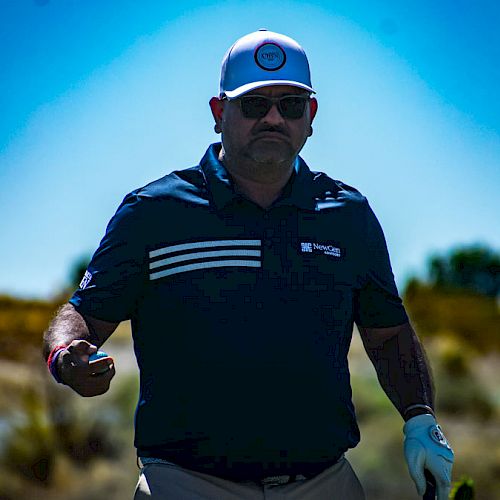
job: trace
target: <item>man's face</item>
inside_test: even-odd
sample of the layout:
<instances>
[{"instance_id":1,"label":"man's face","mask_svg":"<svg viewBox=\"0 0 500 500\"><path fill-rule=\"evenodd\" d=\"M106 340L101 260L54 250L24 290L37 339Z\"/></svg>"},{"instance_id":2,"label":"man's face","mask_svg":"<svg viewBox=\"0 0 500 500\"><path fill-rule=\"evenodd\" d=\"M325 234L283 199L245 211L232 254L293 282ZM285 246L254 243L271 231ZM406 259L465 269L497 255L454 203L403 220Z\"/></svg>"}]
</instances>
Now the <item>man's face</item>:
<instances>
[{"instance_id":1,"label":"man's face","mask_svg":"<svg viewBox=\"0 0 500 500\"><path fill-rule=\"evenodd\" d=\"M216 123L216 129L222 133L222 140L225 156L232 161L244 160L259 164L274 164L291 162L301 150L307 139L312 133L311 124L317 109L317 103L315 99L308 100L303 116L296 119L284 118L280 113L275 103L263 118L246 118L242 112L239 100L223 101L213 98L210 102ZM245 95L258 95L268 97L281 97L287 95L309 95L306 91L296 87L284 85L277 85L252 90Z\"/></svg>"}]
</instances>

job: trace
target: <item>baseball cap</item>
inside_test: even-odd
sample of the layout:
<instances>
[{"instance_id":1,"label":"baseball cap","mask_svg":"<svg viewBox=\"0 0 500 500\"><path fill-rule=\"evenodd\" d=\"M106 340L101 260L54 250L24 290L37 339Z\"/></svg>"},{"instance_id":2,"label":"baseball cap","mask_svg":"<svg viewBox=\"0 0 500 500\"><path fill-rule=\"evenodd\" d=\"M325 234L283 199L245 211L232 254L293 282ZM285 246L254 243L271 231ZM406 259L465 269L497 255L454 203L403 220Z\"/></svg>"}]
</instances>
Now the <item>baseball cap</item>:
<instances>
[{"instance_id":1,"label":"baseball cap","mask_svg":"<svg viewBox=\"0 0 500 500\"><path fill-rule=\"evenodd\" d=\"M222 64L219 95L234 98L257 88L274 85L290 85L314 92L311 82L309 64L303 48L294 40L287 36L264 29L246 35L236 41L225 54Z\"/></svg>"}]
</instances>

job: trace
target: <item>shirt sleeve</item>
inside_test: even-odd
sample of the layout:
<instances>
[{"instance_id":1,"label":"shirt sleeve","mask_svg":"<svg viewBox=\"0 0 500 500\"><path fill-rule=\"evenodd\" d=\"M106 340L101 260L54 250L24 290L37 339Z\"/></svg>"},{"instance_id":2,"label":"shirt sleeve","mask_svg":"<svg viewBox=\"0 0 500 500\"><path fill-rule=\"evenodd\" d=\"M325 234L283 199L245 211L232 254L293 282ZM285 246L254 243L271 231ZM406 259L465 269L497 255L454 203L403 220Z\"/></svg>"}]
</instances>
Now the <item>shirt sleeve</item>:
<instances>
[{"instance_id":1,"label":"shirt sleeve","mask_svg":"<svg viewBox=\"0 0 500 500\"><path fill-rule=\"evenodd\" d=\"M78 311L104 321L117 322L130 319L134 309L137 298L143 287L145 272L144 239L141 235L140 199L136 194L132 193L126 196L115 214L108 224L105 235L93 256L78 288L69 301Z\"/></svg>"},{"instance_id":2,"label":"shirt sleeve","mask_svg":"<svg viewBox=\"0 0 500 500\"><path fill-rule=\"evenodd\" d=\"M363 271L360 277L360 288L356 290L354 297L354 320L358 326L370 328L381 328L399 325L409 321L396 286L384 235L380 224L367 201L365 201L362 227L364 227L364 240L360 242L360 257Z\"/></svg>"}]
</instances>

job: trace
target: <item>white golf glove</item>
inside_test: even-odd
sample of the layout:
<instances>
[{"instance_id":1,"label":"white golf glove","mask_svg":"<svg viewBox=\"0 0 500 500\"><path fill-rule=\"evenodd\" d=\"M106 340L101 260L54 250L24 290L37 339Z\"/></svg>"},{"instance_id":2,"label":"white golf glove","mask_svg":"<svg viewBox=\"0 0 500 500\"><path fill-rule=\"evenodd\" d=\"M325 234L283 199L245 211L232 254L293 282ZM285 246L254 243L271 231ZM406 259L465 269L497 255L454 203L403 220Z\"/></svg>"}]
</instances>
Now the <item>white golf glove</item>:
<instances>
[{"instance_id":1,"label":"white golf glove","mask_svg":"<svg viewBox=\"0 0 500 500\"><path fill-rule=\"evenodd\" d=\"M404 444L404 452L410 475L414 481L419 495L424 495L426 488L426 481L424 475L424 469L428 470L434 477L436 481L438 500L448 500L451 483L451 472L454 458L454 454L435 419L431 414L424 414L410 418L405 424L403 430L405 435Z\"/></svg>"}]
</instances>

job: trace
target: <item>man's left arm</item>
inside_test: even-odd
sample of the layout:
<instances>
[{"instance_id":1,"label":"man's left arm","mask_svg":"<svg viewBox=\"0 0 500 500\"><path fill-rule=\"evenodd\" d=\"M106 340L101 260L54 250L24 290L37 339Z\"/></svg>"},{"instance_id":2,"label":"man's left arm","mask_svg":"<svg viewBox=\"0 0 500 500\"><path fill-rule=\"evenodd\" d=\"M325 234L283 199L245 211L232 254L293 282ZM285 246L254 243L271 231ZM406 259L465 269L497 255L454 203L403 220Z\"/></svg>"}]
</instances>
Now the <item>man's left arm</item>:
<instances>
[{"instance_id":1,"label":"man's left arm","mask_svg":"<svg viewBox=\"0 0 500 500\"><path fill-rule=\"evenodd\" d=\"M444 500L448 498L451 481L451 471L453 460L453 452L436 422L434 411L434 390L429 366L421 344L410 323L406 322L400 325L386 328L371 328L358 326L365 349L375 368L380 384L405 421L404 431L405 435L404 451L410 474L416 485L419 494L424 495L426 484L423 469L428 469L436 479L438 496L438 500Z\"/></svg>"},{"instance_id":2,"label":"man's left arm","mask_svg":"<svg viewBox=\"0 0 500 500\"><path fill-rule=\"evenodd\" d=\"M358 326L365 349L376 370L379 381L385 392L405 421L414 416L431 412L434 413L434 390L429 366L421 345L410 323L407 322L401 325L385 328L370 328ZM415 405L422 405L413 409L405 411Z\"/></svg>"}]
</instances>

